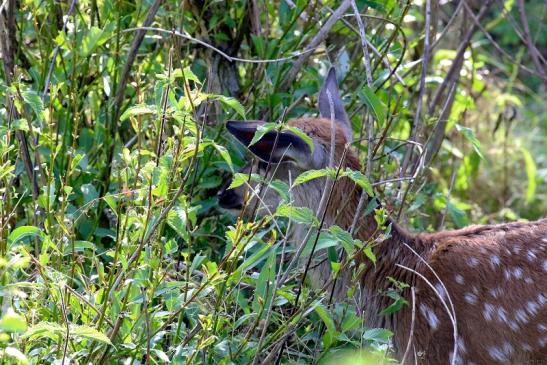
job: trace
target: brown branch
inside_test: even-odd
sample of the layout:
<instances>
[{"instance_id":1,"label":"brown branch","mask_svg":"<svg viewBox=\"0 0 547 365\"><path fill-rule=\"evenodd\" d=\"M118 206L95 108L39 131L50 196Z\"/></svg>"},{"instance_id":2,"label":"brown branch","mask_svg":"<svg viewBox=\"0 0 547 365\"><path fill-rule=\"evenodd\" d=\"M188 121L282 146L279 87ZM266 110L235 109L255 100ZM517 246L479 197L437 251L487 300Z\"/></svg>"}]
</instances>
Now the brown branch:
<instances>
[{"instance_id":1,"label":"brown branch","mask_svg":"<svg viewBox=\"0 0 547 365\"><path fill-rule=\"evenodd\" d=\"M15 76L15 57L18 46L16 36L17 32L16 21L16 0L7 0L3 10L0 14L0 49L4 66L5 79L8 86L12 83ZM35 167L31 157L30 151L25 133L21 130L16 130L16 136L19 141L20 151L20 157L23 162L26 171L32 186L32 191L33 199L36 200L39 195L39 188L37 178L39 166ZM8 112L8 121L19 118L17 110L14 104L12 96L7 95L6 108Z\"/></svg>"},{"instance_id":2,"label":"brown branch","mask_svg":"<svg viewBox=\"0 0 547 365\"><path fill-rule=\"evenodd\" d=\"M340 6L335 10L331 16L313 38L305 49L304 53L295 61L285 76L285 77L278 90L278 91L287 90L295 79L297 74L302 66L308 59L311 55L313 50L321 43L322 43L336 22L342 17L345 12L351 5L351 0L344 0Z\"/></svg>"},{"instance_id":3,"label":"brown branch","mask_svg":"<svg viewBox=\"0 0 547 365\"><path fill-rule=\"evenodd\" d=\"M518 8L521 21L523 27L525 42L528 48L530 56L536 68L538 73L542 76L542 80L547 86L547 79L545 73L545 66L541 64L539 57L540 57L539 53L533 42L530 32L529 26L526 15L523 0L518 0L517 3Z\"/></svg>"},{"instance_id":4,"label":"brown branch","mask_svg":"<svg viewBox=\"0 0 547 365\"><path fill-rule=\"evenodd\" d=\"M432 115L436 107L439 103L443 94L447 87L453 83L458 79L461 66L457 60L462 59L466 50L470 43L471 39L475 32L478 26L478 24L487 13L493 2L493 0L486 0L480 10L476 17L477 21L473 25L469 27L462 39L456 53L455 59L444 80L437 90L430 104L429 105L428 114Z\"/></svg>"}]
</instances>

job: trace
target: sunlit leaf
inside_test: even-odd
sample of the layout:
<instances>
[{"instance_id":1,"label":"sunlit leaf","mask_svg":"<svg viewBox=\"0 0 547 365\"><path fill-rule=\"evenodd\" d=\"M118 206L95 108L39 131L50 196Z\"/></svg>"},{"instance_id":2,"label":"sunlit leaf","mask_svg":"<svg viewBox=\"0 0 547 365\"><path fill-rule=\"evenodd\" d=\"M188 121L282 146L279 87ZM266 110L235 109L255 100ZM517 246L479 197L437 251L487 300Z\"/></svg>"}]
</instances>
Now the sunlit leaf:
<instances>
[{"instance_id":1,"label":"sunlit leaf","mask_svg":"<svg viewBox=\"0 0 547 365\"><path fill-rule=\"evenodd\" d=\"M524 147L521 147L521 152L522 152L525 164L525 169L527 177L527 181L526 200L528 204L534 199L536 190L536 178L537 170L536 165L532 156L528 150Z\"/></svg>"},{"instance_id":2,"label":"sunlit leaf","mask_svg":"<svg viewBox=\"0 0 547 365\"><path fill-rule=\"evenodd\" d=\"M481 151L481 144L480 142L475 135L474 131L472 129L456 124L456 129L472 144L473 148L478 155L479 155L481 159L485 159Z\"/></svg>"}]
</instances>

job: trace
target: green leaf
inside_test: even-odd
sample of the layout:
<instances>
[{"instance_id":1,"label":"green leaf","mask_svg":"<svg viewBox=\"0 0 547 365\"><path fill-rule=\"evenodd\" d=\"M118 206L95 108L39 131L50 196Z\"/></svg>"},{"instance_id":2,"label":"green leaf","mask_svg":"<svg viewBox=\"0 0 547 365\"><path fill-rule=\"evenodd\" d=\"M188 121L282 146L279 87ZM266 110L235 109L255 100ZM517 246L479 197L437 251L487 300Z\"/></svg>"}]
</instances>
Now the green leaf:
<instances>
[{"instance_id":1,"label":"green leaf","mask_svg":"<svg viewBox=\"0 0 547 365\"><path fill-rule=\"evenodd\" d=\"M336 176L336 170L332 168L323 168L325 169L315 170L309 170L304 172L298 176L295 180L293 184L293 186L299 185L315 179L327 176L333 178Z\"/></svg>"},{"instance_id":2,"label":"green leaf","mask_svg":"<svg viewBox=\"0 0 547 365\"><path fill-rule=\"evenodd\" d=\"M467 216L465 212L457 207L452 203L449 200L447 203L447 209L450 216L455 225L459 228L466 226L468 222Z\"/></svg>"},{"instance_id":3,"label":"green leaf","mask_svg":"<svg viewBox=\"0 0 547 365\"><path fill-rule=\"evenodd\" d=\"M232 172L233 171L234 171L232 162L231 157L227 149L223 146L219 145L215 143L212 143L213 147L216 149L227 164Z\"/></svg>"},{"instance_id":4,"label":"green leaf","mask_svg":"<svg viewBox=\"0 0 547 365\"><path fill-rule=\"evenodd\" d=\"M480 142L475 135L474 131L472 129L456 124L456 129L471 143L473 148L478 155L479 155L481 159L485 159L481 151L481 144Z\"/></svg>"},{"instance_id":5,"label":"green leaf","mask_svg":"<svg viewBox=\"0 0 547 365\"><path fill-rule=\"evenodd\" d=\"M182 239L187 240L189 239L186 224L187 226L187 216L185 211L182 207L178 206L168 212L167 221L168 224Z\"/></svg>"},{"instance_id":6,"label":"green leaf","mask_svg":"<svg viewBox=\"0 0 547 365\"><path fill-rule=\"evenodd\" d=\"M26 90L21 93L24 100L26 104L28 104L35 113L39 121L43 120L43 118L44 106L41 98L38 94L38 93L33 90Z\"/></svg>"},{"instance_id":7,"label":"green leaf","mask_svg":"<svg viewBox=\"0 0 547 365\"><path fill-rule=\"evenodd\" d=\"M54 340L56 340L59 334L66 334L66 328L57 323L51 322L41 322L36 325L29 328L22 337L25 338L41 338L45 337Z\"/></svg>"},{"instance_id":8,"label":"green leaf","mask_svg":"<svg viewBox=\"0 0 547 365\"><path fill-rule=\"evenodd\" d=\"M316 225L319 223L317 219L312 210L306 207L294 207L290 205L286 204L281 204L277 209L275 215L288 218L298 223L305 224L311 224Z\"/></svg>"},{"instance_id":9,"label":"green leaf","mask_svg":"<svg viewBox=\"0 0 547 365\"><path fill-rule=\"evenodd\" d=\"M384 105L376 95L372 89L365 85L362 90L362 94L364 101L367 105L372 111L375 117L379 124L383 124L386 118L386 108Z\"/></svg>"},{"instance_id":10,"label":"green leaf","mask_svg":"<svg viewBox=\"0 0 547 365\"><path fill-rule=\"evenodd\" d=\"M84 204L88 205L88 203L96 201L99 197L99 194L95 187L91 184L82 184L80 188L84 198Z\"/></svg>"},{"instance_id":11,"label":"green leaf","mask_svg":"<svg viewBox=\"0 0 547 365\"><path fill-rule=\"evenodd\" d=\"M252 304L253 310L257 313L261 312L261 308L268 308L273 297L273 293L276 270L276 256L274 251L271 251L269 256L258 277L256 281L255 296Z\"/></svg>"},{"instance_id":12,"label":"green leaf","mask_svg":"<svg viewBox=\"0 0 547 365\"><path fill-rule=\"evenodd\" d=\"M269 181L268 187L274 189L280 196L284 201L289 201L290 199L289 192L289 188L288 184L283 181L279 180L274 180L270 182Z\"/></svg>"},{"instance_id":13,"label":"green leaf","mask_svg":"<svg viewBox=\"0 0 547 365\"><path fill-rule=\"evenodd\" d=\"M222 95L218 95L214 98L219 101L224 105L232 109L244 119L246 119L245 114L245 110L241 103L236 99L231 97L227 97Z\"/></svg>"},{"instance_id":14,"label":"green leaf","mask_svg":"<svg viewBox=\"0 0 547 365\"><path fill-rule=\"evenodd\" d=\"M298 128L293 126L286 126L282 129L289 131L294 134L300 138L310 147L310 151L313 153L315 146L312 138Z\"/></svg>"},{"instance_id":15,"label":"green leaf","mask_svg":"<svg viewBox=\"0 0 547 365\"><path fill-rule=\"evenodd\" d=\"M386 344L390 341L389 340L393 335L394 334L390 331L386 329L380 328L373 328L367 330L363 333L362 337L365 341L369 341L378 344Z\"/></svg>"},{"instance_id":16,"label":"green leaf","mask_svg":"<svg viewBox=\"0 0 547 365\"><path fill-rule=\"evenodd\" d=\"M372 186L367 177L360 172L359 171L351 170L348 169L343 172L342 176L348 177L360 187L367 193L369 197L373 197L374 196L374 192L373 191Z\"/></svg>"},{"instance_id":17,"label":"green leaf","mask_svg":"<svg viewBox=\"0 0 547 365\"><path fill-rule=\"evenodd\" d=\"M521 147L521 151L523 155L525 164L525 169L528 181L527 185L526 198L526 202L529 203L534 199L536 188L536 176L537 170L536 165L529 151L525 147Z\"/></svg>"},{"instance_id":18,"label":"green leaf","mask_svg":"<svg viewBox=\"0 0 547 365\"><path fill-rule=\"evenodd\" d=\"M0 319L0 330L7 332L11 332L22 333L27 330L27 325L26 321L24 317L16 313L12 308L8 308L5 315Z\"/></svg>"},{"instance_id":19,"label":"green leaf","mask_svg":"<svg viewBox=\"0 0 547 365\"><path fill-rule=\"evenodd\" d=\"M110 340L106 335L91 327L83 325L70 325L70 331L71 335L90 339L111 345L112 344Z\"/></svg>"},{"instance_id":20,"label":"green leaf","mask_svg":"<svg viewBox=\"0 0 547 365\"><path fill-rule=\"evenodd\" d=\"M253 145L254 144L260 140L265 134L273 130L277 127L277 123L266 123L258 127L253 138L249 144L249 146Z\"/></svg>"},{"instance_id":21,"label":"green leaf","mask_svg":"<svg viewBox=\"0 0 547 365\"><path fill-rule=\"evenodd\" d=\"M6 347L4 351L5 355L14 359L20 364L28 364L28 360L26 356L19 350L17 348L11 347Z\"/></svg>"},{"instance_id":22,"label":"green leaf","mask_svg":"<svg viewBox=\"0 0 547 365\"><path fill-rule=\"evenodd\" d=\"M81 52L82 56L87 57L92 54L95 49L105 43L108 39L116 23L107 23L103 30L95 26L91 27L85 36L82 42Z\"/></svg>"},{"instance_id":23,"label":"green leaf","mask_svg":"<svg viewBox=\"0 0 547 365\"><path fill-rule=\"evenodd\" d=\"M332 332L336 331L336 327L334 321L324 306L320 304L319 304L315 307L315 311L324 323L328 331Z\"/></svg>"},{"instance_id":24,"label":"green leaf","mask_svg":"<svg viewBox=\"0 0 547 365\"><path fill-rule=\"evenodd\" d=\"M125 121L127 119L132 116L144 115L149 114L155 114L156 112L156 107L153 105L149 105L139 104L141 105L136 105L129 108L124 112L120 118L121 121Z\"/></svg>"},{"instance_id":25,"label":"green leaf","mask_svg":"<svg viewBox=\"0 0 547 365\"><path fill-rule=\"evenodd\" d=\"M22 226L18 227L11 232L8 237L8 243L11 248L19 242L23 240L28 237L43 237L43 232L39 228L32 226Z\"/></svg>"},{"instance_id":26,"label":"green leaf","mask_svg":"<svg viewBox=\"0 0 547 365\"><path fill-rule=\"evenodd\" d=\"M329 228L329 232L340 242L341 242L347 252L350 253L353 251L354 244L354 240L350 233L344 230L338 226L334 225Z\"/></svg>"},{"instance_id":27,"label":"green leaf","mask_svg":"<svg viewBox=\"0 0 547 365\"><path fill-rule=\"evenodd\" d=\"M249 181L253 181L258 182L262 180L262 178L260 175L256 174L239 173L235 173L232 178L232 181L228 189L233 189L238 187Z\"/></svg>"}]
</instances>

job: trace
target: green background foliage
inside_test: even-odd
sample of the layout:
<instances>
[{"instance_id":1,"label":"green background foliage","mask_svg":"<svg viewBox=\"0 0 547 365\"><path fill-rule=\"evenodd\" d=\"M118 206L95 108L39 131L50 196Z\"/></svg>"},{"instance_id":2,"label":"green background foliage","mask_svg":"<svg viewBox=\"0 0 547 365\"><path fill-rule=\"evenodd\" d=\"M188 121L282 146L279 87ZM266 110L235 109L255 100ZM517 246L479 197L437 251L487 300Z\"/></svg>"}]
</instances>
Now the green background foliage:
<instances>
[{"instance_id":1,"label":"green background foliage","mask_svg":"<svg viewBox=\"0 0 547 365\"><path fill-rule=\"evenodd\" d=\"M249 364L275 360L283 342L282 363L336 362L346 348L385 351L391 334L387 330L366 328L356 310L347 304L330 305L325 295L299 283L302 267L286 268L284 229L291 222L318 222L312 211L289 205L290 187L274 181L272 187L288 199L273 215L249 223L220 211L216 192L245 162L245 150L224 131L226 119L260 119L274 124L296 117L317 115L317 94L328 69L334 63L363 164L363 174L345 173L368 190L372 185L387 211L411 229L434 230L541 217L547 210L547 120L544 70L538 69L526 44L517 0L490 4L480 22L488 36L477 27L466 44L461 42L483 5L480 1L433 3L426 33L426 1L356 1L366 35L368 56L364 56L363 39L351 5L327 32L328 18L347 1L210 1L139 1L97 0L67 1L7 0L2 2L2 61L0 99L0 357L7 363L175 363ZM525 7L530 34L539 53L546 54L545 3L531 0ZM338 227L325 227L317 249L368 247ZM377 354L349 355L365 363L376 363ZM409 139L421 146L425 159L422 164L416 153ZM394 284L394 307L405 305ZM273 285L283 271L290 277L282 286ZM425 49L430 54L423 74Z\"/></svg>"}]
</instances>

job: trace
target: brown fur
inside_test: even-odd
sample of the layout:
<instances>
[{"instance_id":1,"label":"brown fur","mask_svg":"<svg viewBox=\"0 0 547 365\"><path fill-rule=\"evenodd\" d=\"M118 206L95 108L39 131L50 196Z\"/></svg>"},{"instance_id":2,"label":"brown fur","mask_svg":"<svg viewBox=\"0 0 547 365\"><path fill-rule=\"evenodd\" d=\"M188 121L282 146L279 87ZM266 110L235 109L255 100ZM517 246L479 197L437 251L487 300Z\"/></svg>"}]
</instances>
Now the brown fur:
<instances>
[{"instance_id":1,"label":"brown fur","mask_svg":"<svg viewBox=\"0 0 547 365\"><path fill-rule=\"evenodd\" d=\"M363 295L357 300L369 326L390 328L394 333L394 347L401 358L409 341L413 305L415 309L414 334L410 340L410 353L406 362L433 365L450 363L454 345L453 326L441 301L425 280L410 271L396 265L402 265L423 275L437 290L449 307L448 296L452 299L457 324L458 346L455 364L508 364L543 363L547 362L547 219L535 222L474 226L459 230L434 233L411 234L393 223L391 237L378 245L374 250L378 260L376 266L369 265L362 276L360 284ZM354 217L360 192L349 179L341 179L336 183L327 213L326 226L336 224L348 230ZM306 118L289 121L290 125L297 127L313 138L316 144L330 152L331 121L318 118ZM402 292L409 304L394 314L382 316L378 313L393 301L383 294L390 286L388 275L415 288L416 300L412 305L409 288ZM324 181L312 181L302 187L302 197L295 202L303 206L316 207ZM373 216L360 218L355 237L367 242L377 229ZM340 160L346 140L337 126L336 141L336 166ZM356 153L349 151L343 165L359 171L360 166ZM343 289L351 286L351 275L345 274L339 284ZM323 280L328 277L328 264L319 268ZM345 290L337 291L338 300L344 300ZM296 233L295 242L303 238Z\"/></svg>"}]
</instances>

